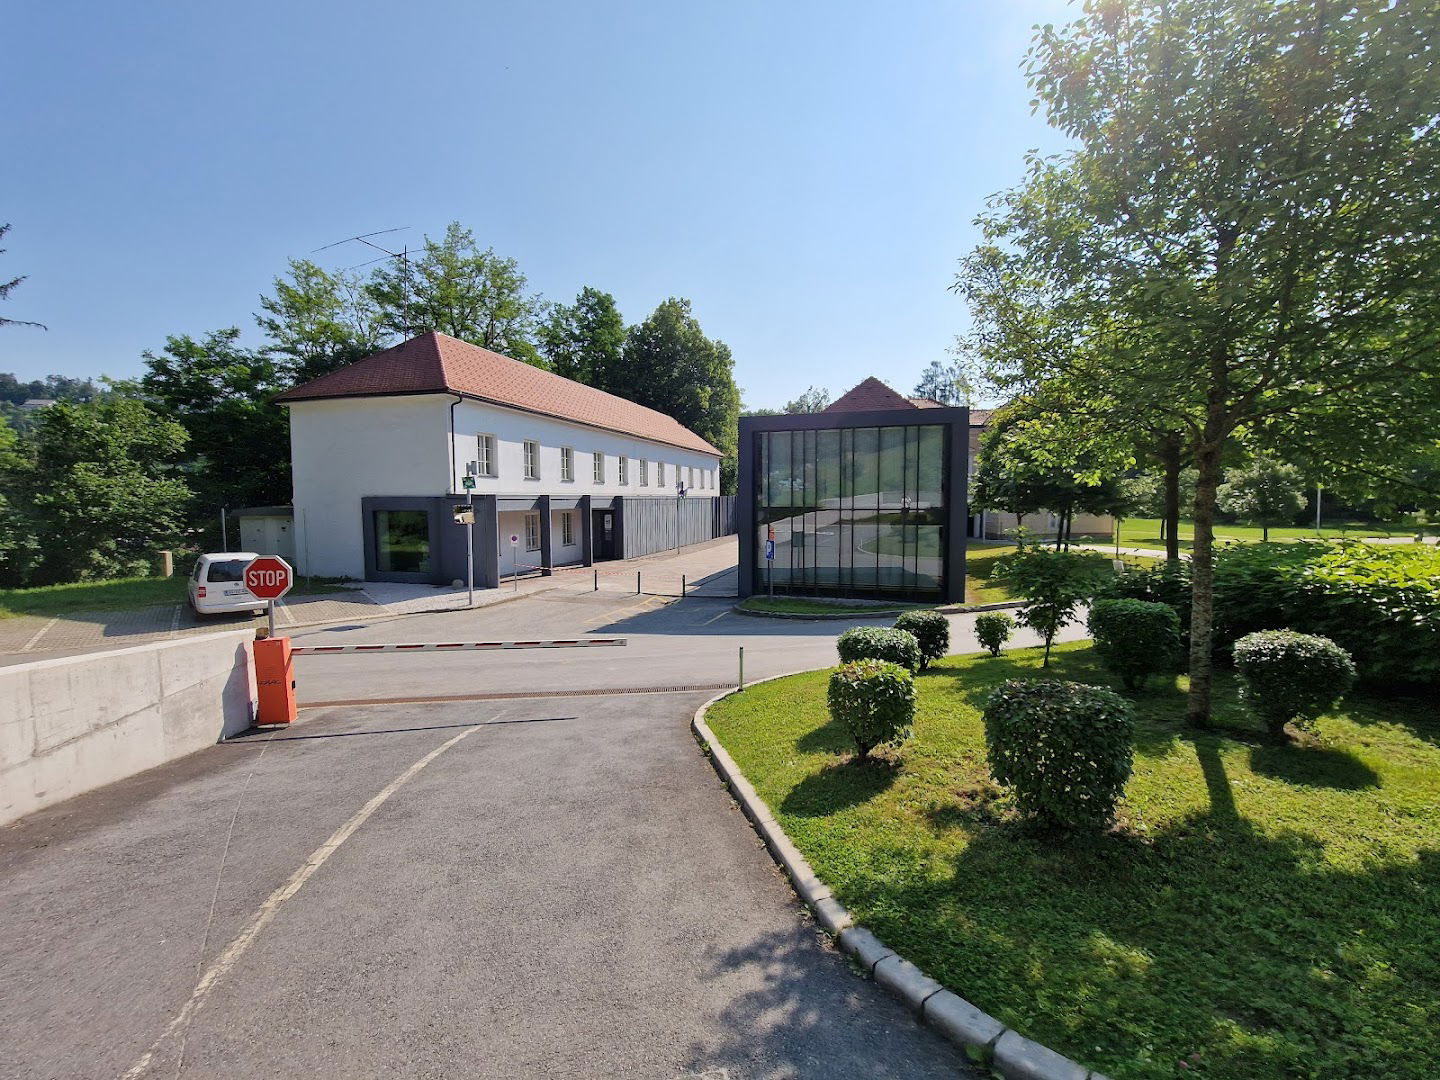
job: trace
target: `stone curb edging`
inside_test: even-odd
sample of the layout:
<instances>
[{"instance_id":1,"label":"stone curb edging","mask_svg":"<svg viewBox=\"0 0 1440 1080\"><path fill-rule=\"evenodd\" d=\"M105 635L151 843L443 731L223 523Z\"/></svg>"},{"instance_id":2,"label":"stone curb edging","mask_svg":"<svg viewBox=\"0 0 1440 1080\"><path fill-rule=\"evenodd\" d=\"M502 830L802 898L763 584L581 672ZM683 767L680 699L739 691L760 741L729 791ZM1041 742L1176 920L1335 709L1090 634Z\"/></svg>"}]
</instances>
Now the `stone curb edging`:
<instances>
[{"instance_id":1,"label":"stone curb edging","mask_svg":"<svg viewBox=\"0 0 1440 1080\"><path fill-rule=\"evenodd\" d=\"M977 605L949 605L928 609L890 609L878 608L871 611L852 611L838 614L814 613L769 612L746 609L737 604L731 609L737 614L749 617L811 621L825 621L897 616L909 610L934 610L942 614L976 613L997 610L1014 610L1025 606L1023 602L997 602Z\"/></svg>"},{"instance_id":2,"label":"stone curb edging","mask_svg":"<svg viewBox=\"0 0 1440 1080\"><path fill-rule=\"evenodd\" d=\"M992 1068L1007 1080L1108 1080L1103 1075L1017 1033L940 984L882 942L871 931L855 923L854 918L821 881L775 819L770 810L705 722L705 715L713 704L745 688L803 672L792 672L763 679L716 695L701 705L692 718L692 731L710 756L711 763L791 883L795 892L813 913L817 921L877 983L908 1006L920 1021L957 1046L968 1057L976 1046L989 1052Z\"/></svg>"}]
</instances>

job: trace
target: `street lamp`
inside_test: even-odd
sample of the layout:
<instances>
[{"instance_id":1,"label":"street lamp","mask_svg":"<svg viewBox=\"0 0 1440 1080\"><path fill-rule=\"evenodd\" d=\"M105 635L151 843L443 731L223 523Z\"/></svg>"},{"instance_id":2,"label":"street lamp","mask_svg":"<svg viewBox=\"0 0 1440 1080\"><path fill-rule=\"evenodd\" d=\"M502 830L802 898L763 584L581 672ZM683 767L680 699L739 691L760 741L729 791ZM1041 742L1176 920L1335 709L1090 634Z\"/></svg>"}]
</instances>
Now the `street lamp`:
<instances>
[{"instance_id":1,"label":"street lamp","mask_svg":"<svg viewBox=\"0 0 1440 1080\"><path fill-rule=\"evenodd\" d=\"M687 496L688 492L684 484L683 480L677 477L676 485L677 503L677 542L676 549L678 554L681 547L681 501Z\"/></svg>"}]
</instances>

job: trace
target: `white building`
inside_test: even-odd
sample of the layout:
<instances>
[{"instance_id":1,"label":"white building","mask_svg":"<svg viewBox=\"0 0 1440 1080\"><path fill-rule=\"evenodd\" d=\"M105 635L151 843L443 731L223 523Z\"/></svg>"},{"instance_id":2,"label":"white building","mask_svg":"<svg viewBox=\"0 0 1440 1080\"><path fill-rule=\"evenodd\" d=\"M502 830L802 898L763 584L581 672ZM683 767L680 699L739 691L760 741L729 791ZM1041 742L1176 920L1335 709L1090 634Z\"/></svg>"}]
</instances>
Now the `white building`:
<instances>
[{"instance_id":1,"label":"white building","mask_svg":"<svg viewBox=\"0 0 1440 1080\"><path fill-rule=\"evenodd\" d=\"M669 416L457 339L429 332L281 394L279 401L290 409L295 555L301 573L380 580L445 583L466 577L466 528L453 520L455 507L473 497L477 585L496 587L502 576L635 556L702 541L729 531L720 498L720 451Z\"/></svg>"}]
</instances>

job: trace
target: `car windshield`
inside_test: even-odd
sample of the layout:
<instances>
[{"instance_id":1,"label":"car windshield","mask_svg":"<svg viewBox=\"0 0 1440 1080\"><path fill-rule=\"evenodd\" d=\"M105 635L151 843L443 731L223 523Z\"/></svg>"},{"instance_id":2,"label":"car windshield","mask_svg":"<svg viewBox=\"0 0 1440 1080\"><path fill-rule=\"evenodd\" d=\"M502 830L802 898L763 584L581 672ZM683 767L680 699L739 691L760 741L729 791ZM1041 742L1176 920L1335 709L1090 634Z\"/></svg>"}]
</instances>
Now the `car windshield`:
<instances>
[{"instance_id":1,"label":"car windshield","mask_svg":"<svg viewBox=\"0 0 1440 1080\"><path fill-rule=\"evenodd\" d=\"M207 576L207 582L242 582L244 569L249 560L224 560L213 562L209 565Z\"/></svg>"}]
</instances>

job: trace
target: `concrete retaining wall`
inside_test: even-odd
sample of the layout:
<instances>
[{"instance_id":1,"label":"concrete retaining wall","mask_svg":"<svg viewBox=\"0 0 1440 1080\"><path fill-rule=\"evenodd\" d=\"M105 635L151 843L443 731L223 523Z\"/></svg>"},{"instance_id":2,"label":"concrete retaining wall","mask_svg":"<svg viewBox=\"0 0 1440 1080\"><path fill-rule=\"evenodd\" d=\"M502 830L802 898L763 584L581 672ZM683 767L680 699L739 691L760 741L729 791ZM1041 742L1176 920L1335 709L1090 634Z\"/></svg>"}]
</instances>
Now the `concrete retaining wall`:
<instances>
[{"instance_id":1,"label":"concrete retaining wall","mask_svg":"<svg viewBox=\"0 0 1440 1080\"><path fill-rule=\"evenodd\" d=\"M249 726L255 694L249 644L253 632L244 630L0 668L0 825L57 802L129 776L210 745Z\"/></svg>"}]
</instances>

